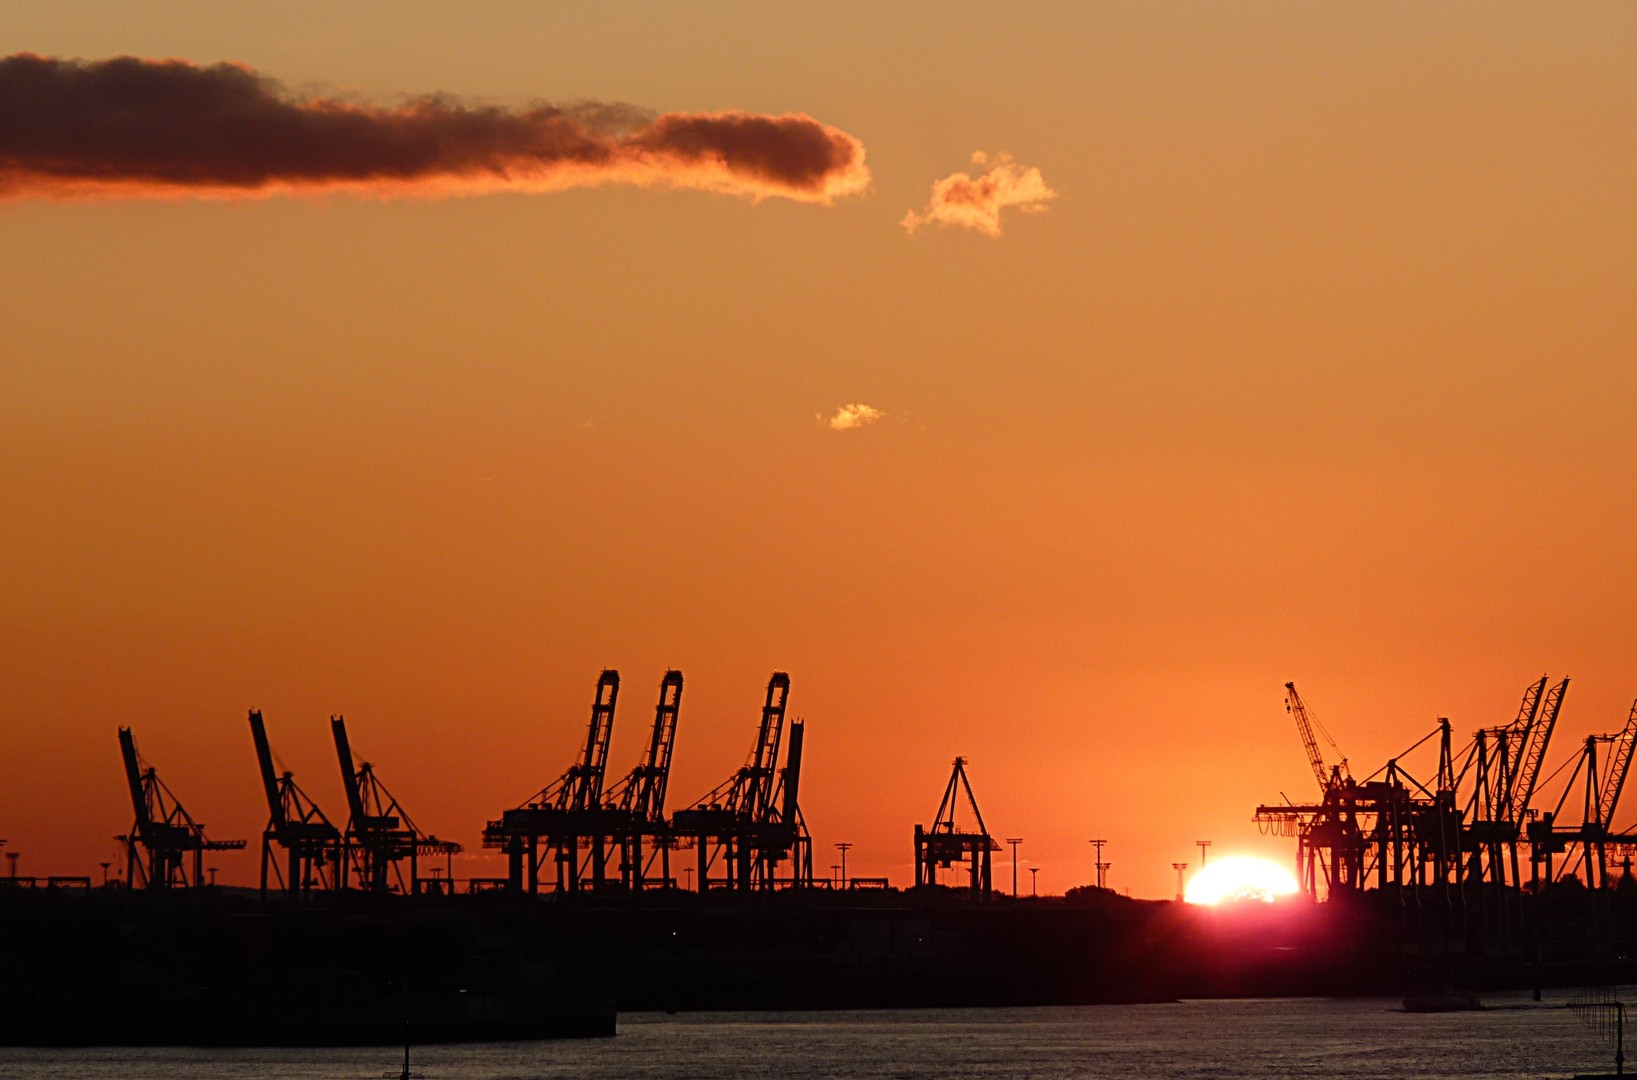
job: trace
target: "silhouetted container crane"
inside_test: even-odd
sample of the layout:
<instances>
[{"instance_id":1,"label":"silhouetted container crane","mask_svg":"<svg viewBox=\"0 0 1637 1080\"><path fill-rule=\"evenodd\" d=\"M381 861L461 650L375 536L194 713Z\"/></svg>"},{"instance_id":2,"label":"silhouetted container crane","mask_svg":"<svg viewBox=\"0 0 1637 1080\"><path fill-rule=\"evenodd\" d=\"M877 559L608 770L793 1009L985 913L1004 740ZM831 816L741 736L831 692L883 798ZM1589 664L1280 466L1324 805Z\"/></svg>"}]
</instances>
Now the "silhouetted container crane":
<instances>
[{"instance_id":1,"label":"silhouetted container crane","mask_svg":"<svg viewBox=\"0 0 1637 1080\"><path fill-rule=\"evenodd\" d=\"M656 884L664 889L672 886L670 852L674 846L665 816L665 800L683 686L681 671L668 670L662 679L647 757L609 791L605 804L614 818L621 852L621 881L625 887L639 891ZM660 878L652 879L653 862L660 862Z\"/></svg>"},{"instance_id":2,"label":"silhouetted container crane","mask_svg":"<svg viewBox=\"0 0 1637 1080\"><path fill-rule=\"evenodd\" d=\"M343 862L343 839L341 831L333 825L313 801L295 784L292 771L277 772L260 710L251 710L248 717L270 815L261 839L260 895L265 898L268 890L270 866L285 894L296 897L315 889L333 890L340 887ZM283 848L286 858L284 868L273 856L273 845Z\"/></svg>"},{"instance_id":3,"label":"silhouetted container crane","mask_svg":"<svg viewBox=\"0 0 1637 1080\"><path fill-rule=\"evenodd\" d=\"M1340 768L1326 769L1317 751L1308 715L1292 684L1287 684L1287 707L1294 715L1322 794L1320 802L1258 806L1254 820L1265 830L1298 837L1297 871L1305 890L1315 898L1362 889L1438 885L1450 888L1520 885L1518 847L1524 836L1538 777L1566 692L1567 678L1551 688L1545 675L1526 690L1516 718L1510 724L1478 731L1466 751L1459 772L1454 769L1449 720L1441 717L1437 728L1405 751L1406 756L1437 734L1439 755L1436 778L1429 784L1416 779L1396 757L1361 783ZM1508 911L1481 913L1505 935L1511 932Z\"/></svg>"},{"instance_id":4,"label":"silhouetted container crane","mask_svg":"<svg viewBox=\"0 0 1637 1080\"><path fill-rule=\"evenodd\" d=\"M696 849L700 892L715 888L741 891L812 885L811 841L798 803L804 730L801 719L792 720L784 769L776 768L784 729L790 680L785 672L774 672L768 683L756 741L747 764L695 804L672 815L671 830L676 838L688 840ZM780 876L780 866L790 862L789 877Z\"/></svg>"},{"instance_id":5,"label":"silhouetted container crane","mask_svg":"<svg viewBox=\"0 0 1637 1080\"><path fill-rule=\"evenodd\" d=\"M197 887L204 883L203 852L244 849L246 840L209 840L202 825L196 822L158 777L155 767L142 767L131 730L120 726L118 733L135 819L131 832L122 839L127 852L127 880L131 886L158 889Z\"/></svg>"},{"instance_id":6,"label":"silhouetted container crane","mask_svg":"<svg viewBox=\"0 0 1637 1080\"><path fill-rule=\"evenodd\" d=\"M1547 675L1526 690L1517 716L1510 725L1478 730L1470 753L1461 771L1461 778L1471 775L1474 787L1466 805L1467 829L1463 845L1467 860L1466 879L1473 884L1521 885L1518 845L1535 785L1567 688L1567 677L1549 690Z\"/></svg>"},{"instance_id":7,"label":"silhouetted container crane","mask_svg":"<svg viewBox=\"0 0 1637 1080\"><path fill-rule=\"evenodd\" d=\"M1587 886L1598 889L1609 885L1607 850L1611 844L1630 840L1612 833L1612 825L1637 742L1637 702L1634 702L1624 728L1617 733L1587 736L1555 807L1526 826L1535 870L1551 882L1574 877L1583 872ZM1565 815L1565 808L1578 780L1581 784L1581 809L1578 823ZM1556 855L1566 856L1560 865L1555 862Z\"/></svg>"},{"instance_id":8,"label":"silhouetted container crane","mask_svg":"<svg viewBox=\"0 0 1637 1080\"><path fill-rule=\"evenodd\" d=\"M523 805L504 812L501 819L489 822L484 833L485 847L503 849L508 855L508 888L538 893L543 862L549 858L556 864L555 880L558 891L577 891L584 885L601 889L606 883L606 862L610 841L616 837L619 815L603 806L602 790L619 686L619 673L609 668L599 677L585 744L579 761ZM588 848L587 866L580 865L581 844Z\"/></svg>"},{"instance_id":9,"label":"silhouetted container crane","mask_svg":"<svg viewBox=\"0 0 1637 1080\"><path fill-rule=\"evenodd\" d=\"M967 868L967 891L974 897L986 899L991 896L991 856L1001 847L987 831L965 770L965 758L957 757L933 824L929 828L915 825L915 851L916 885L921 886L937 885L936 870L964 863ZM975 829L962 827L957 819L963 800L975 824Z\"/></svg>"},{"instance_id":10,"label":"silhouetted container crane","mask_svg":"<svg viewBox=\"0 0 1637 1080\"><path fill-rule=\"evenodd\" d=\"M364 891L383 893L394 889L409 896L421 891L419 860L422 855L450 857L462 849L458 843L440 840L421 831L374 773L371 763L365 762L355 767L343 716L331 717L332 731L351 815L345 832L342 880L345 887L349 872L356 875L357 886Z\"/></svg>"}]
</instances>

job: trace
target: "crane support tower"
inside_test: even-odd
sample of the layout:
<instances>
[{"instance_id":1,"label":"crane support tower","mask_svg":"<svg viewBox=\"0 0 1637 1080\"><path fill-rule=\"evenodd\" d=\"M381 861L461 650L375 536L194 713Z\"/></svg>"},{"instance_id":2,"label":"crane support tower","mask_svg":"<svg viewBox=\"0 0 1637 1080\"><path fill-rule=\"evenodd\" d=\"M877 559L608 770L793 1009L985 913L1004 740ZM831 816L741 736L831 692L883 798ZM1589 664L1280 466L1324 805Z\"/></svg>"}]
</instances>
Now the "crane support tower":
<instances>
[{"instance_id":1,"label":"crane support tower","mask_svg":"<svg viewBox=\"0 0 1637 1080\"><path fill-rule=\"evenodd\" d=\"M369 761L355 765L343 716L333 716L331 726L350 814L345 834L342 876L344 888L351 873L360 890L376 893L397 892L406 895L421 893L429 883L420 877L420 856L443 856L447 862L462 849L459 843L440 840L421 831L378 777Z\"/></svg>"},{"instance_id":2,"label":"crane support tower","mask_svg":"<svg viewBox=\"0 0 1637 1080\"><path fill-rule=\"evenodd\" d=\"M196 888L204 884L204 852L240 850L248 846L245 840L208 840L203 824L197 823L160 779L154 766L143 768L130 727L118 728L124 768L136 818L129 834L121 838L127 853L127 880L131 886L153 889Z\"/></svg>"},{"instance_id":3,"label":"crane support tower","mask_svg":"<svg viewBox=\"0 0 1637 1080\"><path fill-rule=\"evenodd\" d=\"M619 838L618 816L604 805L602 791L619 687L619 672L608 668L599 676L584 748L578 761L557 779L528 800L486 824L484 846L505 851L508 859L508 889L538 894L542 869L548 859L555 864L555 890L576 892L583 888L601 889L607 885L607 857L611 843Z\"/></svg>"},{"instance_id":4,"label":"crane support tower","mask_svg":"<svg viewBox=\"0 0 1637 1080\"><path fill-rule=\"evenodd\" d=\"M974 897L988 899L991 895L991 854L1000 848L985 826L965 770L965 759L957 756L936 816L931 827L915 826L915 851L916 885L931 886L937 884L936 873L939 868L949 868L962 863L966 865L967 884L964 890ZM973 826L962 827L958 818L963 801L973 821Z\"/></svg>"},{"instance_id":5,"label":"crane support tower","mask_svg":"<svg viewBox=\"0 0 1637 1080\"><path fill-rule=\"evenodd\" d=\"M344 856L342 834L294 781L292 771L277 772L261 712L251 709L248 717L270 815L261 840L260 895L265 899L268 890L270 866L287 896L299 897L313 890L331 890L340 888ZM285 865L281 867L272 850L275 844L285 852Z\"/></svg>"},{"instance_id":6,"label":"crane support tower","mask_svg":"<svg viewBox=\"0 0 1637 1080\"><path fill-rule=\"evenodd\" d=\"M790 682L788 674L774 671L768 683L756 741L747 762L734 775L691 806L672 815L671 830L676 839L695 847L699 890L719 889L743 891L810 887L812 883L811 840L798 802L805 726L799 718L791 721L783 769L778 767Z\"/></svg>"}]
</instances>

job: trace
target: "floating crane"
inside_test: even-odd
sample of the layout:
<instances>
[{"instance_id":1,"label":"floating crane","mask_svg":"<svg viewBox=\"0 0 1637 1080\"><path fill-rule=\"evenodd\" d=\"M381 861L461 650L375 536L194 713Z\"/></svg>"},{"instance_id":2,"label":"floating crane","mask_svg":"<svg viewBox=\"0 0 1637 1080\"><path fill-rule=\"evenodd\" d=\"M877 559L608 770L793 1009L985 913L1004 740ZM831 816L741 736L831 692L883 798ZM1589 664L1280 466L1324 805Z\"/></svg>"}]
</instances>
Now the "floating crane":
<instances>
[{"instance_id":1,"label":"floating crane","mask_svg":"<svg viewBox=\"0 0 1637 1080\"><path fill-rule=\"evenodd\" d=\"M615 815L603 806L602 790L619 686L619 672L608 668L599 677L584 748L578 762L521 806L505 811L499 820L489 822L484 833L485 847L504 849L508 857L508 887L533 894L539 891L540 870L548 857L556 863L556 889L577 892L584 884L597 889L605 886L608 844L615 831ZM589 867L581 868L579 855L582 842L589 846Z\"/></svg>"},{"instance_id":2,"label":"floating crane","mask_svg":"<svg viewBox=\"0 0 1637 1080\"><path fill-rule=\"evenodd\" d=\"M277 772L260 710L251 710L248 717L270 815L262 836L260 892L264 899L268 890L270 865L287 895L300 896L313 889L336 889L342 885L343 835L294 781L292 771ZM283 869L273 857L273 844L283 847L287 866Z\"/></svg>"},{"instance_id":3,"label":"floating crane","mask_svg":"<svg viewBox=\"0 0 1637 1080\"><path fill-rule=\"evenodd\" d=\"M715 888L743 890L810 886L812 881L811 842L798 802L805 725L800 719L792 720L784 769L777 769L784 728L790 680L785 672L774 672L768 683L755 744L748 760L734 775L691 806L672 815L672 834L689 840L696 847L700 892ZM780 877L779 867L786 861L792 863L789 877ZM721 867L717 876L712 876L713 867Z\"/></svg>"},{"instance_id":4,"label":"floating crane","mask_svg":"<svg viewBox=\"0 0 1637 1080\"><path fill-rule=\"evenodd\" d=\"M949 868L963 862L967 868L967 892L974 897L988 899L991 894L991 853L1001 849L985 826L965 770L965 759L957 756L937 813L930 828L915 825L915 850L916 884L920 886L935 886L937 868ZM957 816L964 801L976 828L962 828Z\"/></svg>"},{"instance_id":5,"label":"floating crane","mask_svg":"<svg viewBox=\"0 0 1637 1080\"><path fill-rule=\"evenodd\" d=\"M355 767L343 716L331 717L331 725L350 813L345 835L345 854L342 873L344 886L349 872L354 873L360 890L381 893L395 890L410 896L423 890L418 864L421 855L443 856L447 860L462 849L459 843L440 840L421 831L377 777L368 761ZM402 865L407 860L407 876Z\"/></svg>"},{"instance_id":6,"label":"floating crane","mask_svg":"<svg viewBox=\"0 0 1637 1080\"><path fill-rule=\"evenodd\" d=\"M247 846L246 840L209 840L202 824L197 823L158 777L155 767L142 767L130 727L119 727L118 733L135 819L131 832L122 839L127 852L127 880L132 887L142 886L152 889L200 887L204 882L203 856L206 851L240 850Z\"/></svg>"},{"instance_id":7,"label":"floating crane","mask_svg":"<svg viewBox=\"0 0 1637 1080\"><path fill-rule=\"evenodd\" d=\"M666 672L660 684L659 696L647 757L608 792L607 805L616 815L621 847L621 880L625 887L640 891L647 886L655 857L661 862L659 885L666 888L672 885L669 856L673 846L664 811L666 793L683 686L682 672L673 669ZM651 841L651 851L644 842Z\"/></svg>"}]
</instances>

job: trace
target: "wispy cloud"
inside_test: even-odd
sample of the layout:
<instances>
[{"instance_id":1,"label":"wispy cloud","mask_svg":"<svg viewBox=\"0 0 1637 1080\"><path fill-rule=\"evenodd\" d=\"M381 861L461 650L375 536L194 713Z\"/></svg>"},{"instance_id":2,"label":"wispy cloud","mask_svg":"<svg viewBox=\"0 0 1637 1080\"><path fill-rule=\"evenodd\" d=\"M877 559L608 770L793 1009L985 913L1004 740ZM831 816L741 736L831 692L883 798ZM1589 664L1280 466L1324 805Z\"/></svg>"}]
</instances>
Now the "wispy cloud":
<instances>
[{"instance_id":1,"label":"wispy cloud","mask_svg":"<svg viewBox=\"0 0 1637 1080\"><path fill-rule=\"evenodd\" d=\"M393 107L295 95L246 66L123 57L88 62L18 54L0 59L0 198L250 196L340 190L379 195L443 196L496 191L543 192L612 183L702 189L758 200L773 196L820 203L863 192L870 182L862 145L856 137L802 114L765 115L738 111L660 114L618 104L539 105L518 109L462 104L444 96L427 96Z\"/></svg>"},{"instance_id":2,"label":"wispy cloud","mask_svg":"<svg viewBox=\"0 0 1637 1080\"><path fill-rule=\"evenodd\" d=\"M835 414L827 418L820 414L818 418L820 422L837 431L843 431L861 427L875 422L883 418L886 414L880 410L863 403L849 403L840 407Z\"/></svg>"},{"instance_id":3,"label":"wispy cloud","mask_svg":"<svg viewBox=\"0 0 1637 1080\"><path fill-rule=\"evenodd\" d=\"M1012 206L1025 213L1044 213L1049 201L1057 197L1057 193L1047 186L1038 168L1018 165L1009 154L1003 153L992 159L980 150L971 159L976 166L989 168L975 177L961 171L933 183L930 202L923 211L909 211L900 224L912 235L922 225L933 224L971 228L997 238L1001 233L1001 210Z\"/></svg>"}]
</instances>

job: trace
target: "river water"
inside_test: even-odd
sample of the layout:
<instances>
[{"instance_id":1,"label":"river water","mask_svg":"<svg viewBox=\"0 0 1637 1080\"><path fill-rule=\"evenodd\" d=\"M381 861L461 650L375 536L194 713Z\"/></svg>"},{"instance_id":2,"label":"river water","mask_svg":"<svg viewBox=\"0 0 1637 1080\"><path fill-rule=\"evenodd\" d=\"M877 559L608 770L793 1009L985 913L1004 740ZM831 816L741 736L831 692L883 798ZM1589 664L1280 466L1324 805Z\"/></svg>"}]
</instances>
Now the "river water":
<instances>
[{"instance_id":1,"label":"river water","mask_svg":"<svg viewBox=\"0 0 1637 1080\"><path fill-rule=\"evenodd\" d=\"M711 1080L737 1078L899 1080L1057 1080L1260 1077L1333 1079L1386 1077L1447 1078L1564 1077L1576 1071L1612 1071L1613 1055L1566 1005L1569 994L1549 994L1540 1005L1524 995L1485 995L1485 1011L1436 1014L1406 1014L1395 999L1277 999L1192 1001L1157 1005L995 1009L769 1013L622 1014L614 1039L415 1047L413 1071L427 1080ZM208 1078L343 1080L398 1075L402 1053L383 1048L213 1050L178 1048L56 1050L0 1048L0 1077L148 1080L204 1080Z\"/></svg>"}]
</instances>

